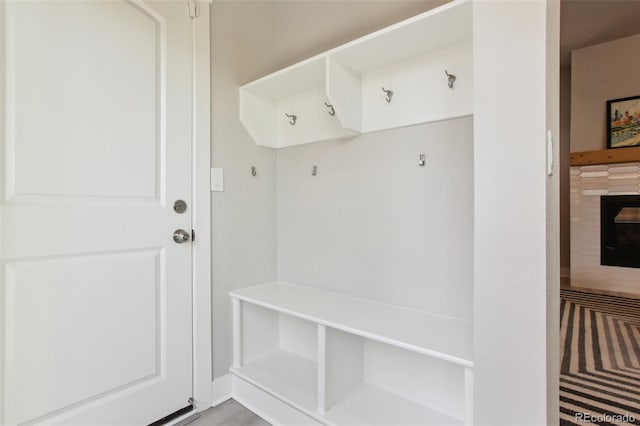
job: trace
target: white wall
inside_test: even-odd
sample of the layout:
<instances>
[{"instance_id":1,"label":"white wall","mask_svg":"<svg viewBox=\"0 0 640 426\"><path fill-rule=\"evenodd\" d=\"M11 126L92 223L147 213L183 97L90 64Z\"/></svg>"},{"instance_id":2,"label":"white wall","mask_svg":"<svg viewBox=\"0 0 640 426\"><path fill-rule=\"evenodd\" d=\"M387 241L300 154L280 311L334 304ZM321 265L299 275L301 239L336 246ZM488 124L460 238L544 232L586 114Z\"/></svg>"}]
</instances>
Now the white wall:
<instances>
[{"instance_id":1,"label":"white wall","mask_svg":"<svg viewBox=\"0 0 640 426\"><path fill-rule=\"evenodd\" d=\"M547 181L545 171L547 98L547 5L555 10L558 2L533 1L527 2L506 2L480 1L474 6L474 27L475 109L474 122L475 246L474 297L475 423L479 425L532 425L557 424L557 393L547 396L557 381L557 344L548 343L548 333L557 333L557 283L547 288L547 275L557 277L559 273L554 252L549 252L551 269L547 271L547 220L553 220L555 206L547 219Z\"/></svg>"},{"instance_id":2,"label":"white wall","mask_svg":"<svg viewBox=\"0 0 640 426\"><path fill-rule=\"evenodd\" d=\"M571 100L571 151L585 151L606 149L606 100L640 95L640 80L637 76L637 71L640 66L640 34L609 42L572 51Z\"/></svg>"},{"instance_id":3,"label":"white wall","mask_svg":"<svg viewBox=\"0 0 640 426\"><path fill-rule=\"evenodd\" d=\"M473 119L460 119L374 133L344 141L317 143L279 150L277 167L278 217L278 277L283 280L352 295L468 319L472 319L473 240ZM427 154L426 167L417 166L420 153ZM318 176L310 176L312 165L318 165Z\"/></svg>"},{"instance_id":4,"label":"white wall","mask_svg":"<svg viewBox=\"0 0 640 426\"><path fill-rule=\"evenodd\" d=\"M275 60L279 68L292 64L350 41L379 29L446 3L451 0L334 0L330 1L322 0L275 0Z\"/></svg>"},{"instance_id":5,"label":"white wall","mask_svg":"<svg viewBox=\"0 0 640 426\"><path fill-rule=\"evenodd\" d=\"M228 291L276 279L276 222L275 151L255 146L238 120L238 86L274 69L274 41L273 4L269 2L216 2L211 7L212 75L212 163L214 167L224 167L225 191L212 193L212 215L213 345L214 378L226 374L231 363L232 338L231 306ZM250 166L257 166L259 176L251 177Z\"/></svg>"}]
</instances>

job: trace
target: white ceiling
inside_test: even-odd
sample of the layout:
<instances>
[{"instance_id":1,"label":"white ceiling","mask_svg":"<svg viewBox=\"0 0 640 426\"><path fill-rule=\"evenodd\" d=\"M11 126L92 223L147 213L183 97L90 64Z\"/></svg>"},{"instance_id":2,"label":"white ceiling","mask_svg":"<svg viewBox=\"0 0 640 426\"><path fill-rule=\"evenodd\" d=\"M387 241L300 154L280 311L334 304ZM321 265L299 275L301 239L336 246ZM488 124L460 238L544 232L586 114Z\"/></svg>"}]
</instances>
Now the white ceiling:
<instances>
[{"instance_id":1,"label":"white ceiling","mask_svg":"<svg viewBox=\"0 0 640 426\"><path fill-rule=\"evenodd\" d=\"M561 66L566 66L570 64L570 54L572 50L605 42L640 33L640 0L561 0L561 34L560 38Z\"/></svg>"}]
</instances>

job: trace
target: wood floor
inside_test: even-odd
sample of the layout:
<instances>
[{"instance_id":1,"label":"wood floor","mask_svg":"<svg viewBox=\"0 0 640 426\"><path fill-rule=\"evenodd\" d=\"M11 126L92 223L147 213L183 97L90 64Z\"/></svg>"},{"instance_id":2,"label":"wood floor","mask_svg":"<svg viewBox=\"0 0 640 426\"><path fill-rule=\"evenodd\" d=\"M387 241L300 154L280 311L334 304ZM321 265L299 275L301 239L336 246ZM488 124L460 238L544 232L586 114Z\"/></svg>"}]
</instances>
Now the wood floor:
<instances>
[{"instance_id":1,"label":"wood floor","mask_svg":"<svg viewBox=\"0 0 640 426\"><path fill-rule=\"evenodd\" d=\"M209 409L201 413L200 417L194 421L188 423L188 426L270 426L270 424L250 411L234 400L231 399L215 407Z\"/></svg>"}]
</instances>

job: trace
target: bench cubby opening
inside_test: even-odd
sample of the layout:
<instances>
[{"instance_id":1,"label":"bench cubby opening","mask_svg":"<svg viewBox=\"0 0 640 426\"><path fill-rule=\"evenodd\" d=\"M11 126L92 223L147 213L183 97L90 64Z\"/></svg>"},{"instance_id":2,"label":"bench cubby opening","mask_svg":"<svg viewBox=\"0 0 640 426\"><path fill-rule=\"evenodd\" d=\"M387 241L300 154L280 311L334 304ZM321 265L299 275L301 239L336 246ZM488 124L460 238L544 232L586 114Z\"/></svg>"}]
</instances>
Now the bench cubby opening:
<instances>
[{"instance_id":1,"label":"bench cubby opening","mask_svg":"<svg viewBox=\"0 0 640 426\"><path fill-rule=\"evenodd\" d=\"M284 400L315 411L317 395L317 326L311 322L282 313L251 304L234 301L234 315L239 321L233 337L240 342L239 348L234 354L234 364L231 372L262 389L267 388L278 395Z\"/></svg>"}]
</instances>

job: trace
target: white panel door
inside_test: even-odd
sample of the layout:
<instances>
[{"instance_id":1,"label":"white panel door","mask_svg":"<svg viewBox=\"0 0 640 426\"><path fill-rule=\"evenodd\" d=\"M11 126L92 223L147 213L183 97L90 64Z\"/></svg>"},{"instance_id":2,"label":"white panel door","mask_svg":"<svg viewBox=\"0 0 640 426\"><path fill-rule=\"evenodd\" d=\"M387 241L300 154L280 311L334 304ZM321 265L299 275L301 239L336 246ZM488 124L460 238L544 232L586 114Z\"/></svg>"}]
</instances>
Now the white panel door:
<instances>
[{"instance_id":1,"label":"white panel door","mask_svg":"<svg viewBox=\"0 0 640 426\"><path fill-rule=\"evenodd\" d=\"M190 208L182 215L173 211L174 200L181 199L191 206L192 46L191 20L186 1L0 1L0 165L0 350L0 424L116 424L143 425L188 405L192 392L191 243L176 244L171 237L176 229L192 230Z\"/></svg>"}]
</instances>

